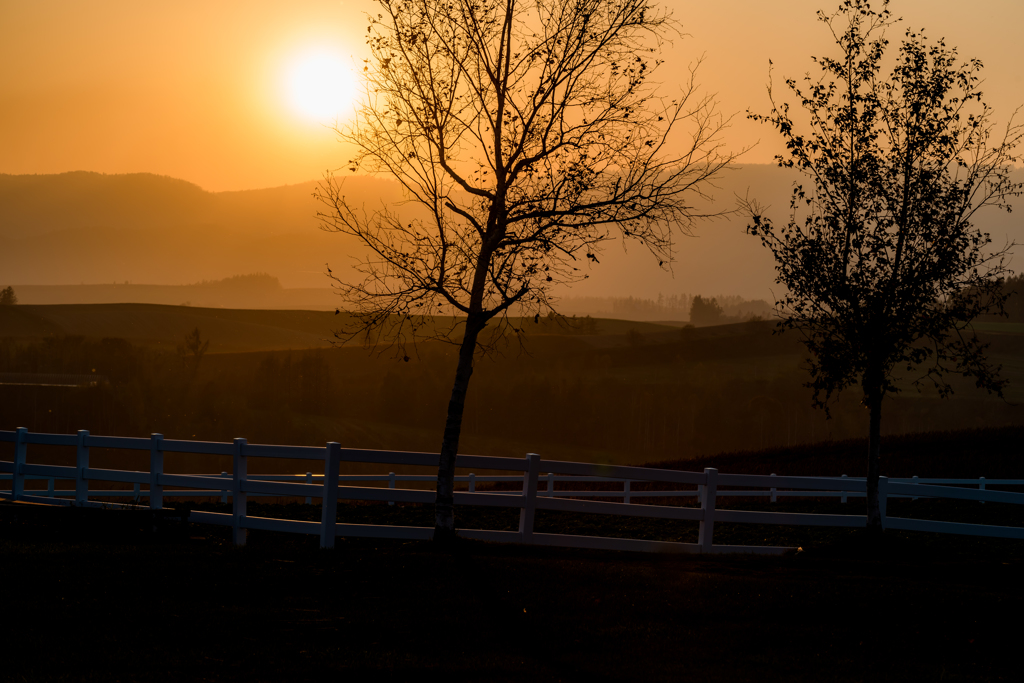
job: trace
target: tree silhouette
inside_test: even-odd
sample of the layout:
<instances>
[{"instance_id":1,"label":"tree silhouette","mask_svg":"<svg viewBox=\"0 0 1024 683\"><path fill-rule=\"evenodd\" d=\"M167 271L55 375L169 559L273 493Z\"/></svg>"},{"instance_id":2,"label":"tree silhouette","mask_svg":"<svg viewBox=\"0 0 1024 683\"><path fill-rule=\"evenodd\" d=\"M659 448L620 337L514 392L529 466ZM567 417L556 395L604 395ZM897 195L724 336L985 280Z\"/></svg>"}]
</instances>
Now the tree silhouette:
<instances>
[{"instance_id":1,"label":"tree silhouette","mask_svg":"<svg viewBox=\"0 0 1024 683\"><path fill-rule=\"evenodd\" d=\"M907 30L894 60L887 61L886 29L894 23L886 4L876 13L866 0L846 0L832 16L817 13L839 46L839 57L815 59L821 76L785 82L802 109L803 121L794 120L788 105L774 102L770 115L750 117L771 124L784 138L788 151L776 159L780 165L802 171L810 187L794 187L789 221L779 227L766 217L757 202L746 202L753 232L775 254L779 281L788 291L777 303L785 328L800 330L807 348L815 404L826 409L837 393L859 382L869 414L867 518L869 529L880 530L878 483L880 468L880 426L883 398L897 391L896 372L918 372L914 384L931 383L944 397L953 390L944 376L951 371L975 378L978 386L1001 395L1004 382L984 356L985 347L974 333L970 321L985 311L1002 312L1006 297L999 279L1008 273L1004 259L1011 245L993 250L990 237L971 223L983 206L1011 209L1007 201L1022 190L1008 177L1023 130L1011 122L1001 136L995 134L989 107L981 100L979 60L959 62L956 50L941 41L929 42L921 31Z\"/></svg>"},{"instance_id":2,"label":"tree silhouette","mask_svg":"<svg viewBox=\"0 0 1024 683\"><path fill-rule=\"evenodd\" d=\"M12 286L8 286L1 290L0 291L0 305L15 305L19 302L17 296Z\"/></svg>"},{"instance_id":3,"label":"tree silhouette","mask_svg":"<svg viewBox=\"0 0 1024 683\"><path fill-rule=\"evenodd\" d=\"M713 325L721 323L724 313L723 309L715 298L705 298L697 294L692 300L689 315L689 322L698 326Z\"/></svg>"},{"instance_id":4,"label":"tree silhouette","mask_svg":"<svg viewBox=\"0 0 1024 683\"><path fill-rule=\"evenodd\" d=\"M692 67L686 84L675 98L659 98L648 77L661 65L660 47L676 28L670 17L645 0L379 0L381 14L370 18L368 41L372 56L366 67L367 99L355 122L337 133L359 151L347 168L389 175L403 184L407 205L367 211L345 196L341 179L328 173L317 194L327 209L321 213L323 228L353 236L369 253L356 267L365 279L353 285L330 273L358 325L337 332L345 340L373 327L401 345L407 340L434 336L459 344L460 350L441 448L436 503L435 540L450 538L454 532L453 492L454 462L475 353L501 334L515 330L509 311L532 317L554 310L553 289L586 278L589 266L598 262L599 247L616 234L638 241L663 265L672 261L673 229L687 230L701 215L693 203L730 159L717 140L723 124L711 97L698 95Z\"/></svg>"},{"instance_id":5,"label":"tree silhouette","mask_svg":"<svg viewBox=\"0 0 1024 683\"><path fill-rule=\"evenodd\" d=\"M194 377L197 373L203 357L209 348L210 340L202 341L200 331L197 326L194 330L186 335L183 343L177 346L177 353L182 360L191 371L191 376Z\"/></svg>"}]
</instances>

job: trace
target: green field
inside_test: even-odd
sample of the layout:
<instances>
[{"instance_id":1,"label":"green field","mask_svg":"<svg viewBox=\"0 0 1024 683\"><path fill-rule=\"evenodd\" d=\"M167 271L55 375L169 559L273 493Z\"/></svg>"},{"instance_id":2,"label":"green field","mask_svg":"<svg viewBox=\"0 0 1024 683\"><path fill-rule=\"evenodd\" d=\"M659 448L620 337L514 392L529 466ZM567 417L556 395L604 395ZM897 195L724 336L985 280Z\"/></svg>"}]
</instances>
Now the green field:
<instances>
[{"instance_id":1,"label":"green field","mask_svg":"<svg viewBox=\"0 0 1024 683\"><path fill-rule=\"evenodd\" d=\"M99 386L68 389L0 385L0 429L27 427L34 431L65 432L87 429L96 434L145 435L156 431L169 437L226 440L242 435L252 442L320 445L329 440L359 447L431 451L438 447L454 369L456 347L434 341L402 349L330 346L331 332L346 317L327 312L242 310L132 304L0 307L0 373L76 374L101 377ZM775 335L769 321L698 328L604 319L512 320L524 333L521 344L514 339L477 362L466 411L461 447L462 452L517 456L533 451L554 459L631 464L861 437L866 429L865 414L854 391L833 406L831 420L812 408L797 337ZM971 379L953 377L955 396L946 401L902 378L903 391L887 403L882 430L887 436L939 430L1024 424L1024 334L1001 328L982 335L1010 383L1005 401L976 390ZM175 350L196 326L211 346L197 367Z\"/></svg>"},{"instance_id":2,"label":"green field","mask_svg":"<svg viewBox=\"0 0 1024 683\"><path fill-rule=\"evenodd\" d=\"M7 306L0 308L0 336L21 340L36 340L54 336L82 336L89 339L120 338L138 345L172 349L193 329L200 328L204 339L211 339L210 353L231 353L255 351L326 348L335 340L334 335L347 317L326 311L231 309L125 303L121 304L68 304ZM595 345L624 343L630 329L654 339L672 334L675 330L672 326L653 323L600 319L590 334ZM570 322L564 327L549 327L548 333L572 331ZM516 319L513 323L530 331L530 325Z\"/></svg>"},{"instance_id":3,"label":"green field","mask_svg":"<svg viewBox=\"0 0 1024 683\"><path fill-rule=\"evenodd\" d=\"M272 311L204 308L147 304L65 304L5 307L0 312L0 328L3 336L21 339L34 339L57 335L81 336L92 339L121 338L139 345L173 349L188 333L198 326L205 339L216 340L211 345L211 353L282 349L303 349L328 347L332 332L333 313L321 311Z\"/></svg>"}]
</instances>

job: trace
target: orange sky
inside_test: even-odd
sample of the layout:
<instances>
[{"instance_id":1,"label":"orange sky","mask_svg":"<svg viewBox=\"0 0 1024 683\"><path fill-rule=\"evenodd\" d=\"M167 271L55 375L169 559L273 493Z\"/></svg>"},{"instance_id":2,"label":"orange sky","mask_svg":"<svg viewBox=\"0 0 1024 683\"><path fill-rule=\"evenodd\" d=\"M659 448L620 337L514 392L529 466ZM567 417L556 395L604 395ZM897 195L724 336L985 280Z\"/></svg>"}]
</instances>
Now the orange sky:
<instances>
[{"instance_id":1,"label":"orange sky","mask_svg":"<svg viewBox=\"0 0 1024 683\"><path fill-rule=\"evenodd\" d=\"M296 114L287 101L287 72L296 56L315 47L359 60L363 57L364 12L373 6L365 0L236 1L40 0L25 3L6 0L0 3L0 165L0 173L54 173L78 169L114 173L147 171L182 178L214 191L275 186L315 179L326 169L340 166L348 156L329 130ZM718 94L724 111L739 112L729 140L734 149L763 140L743 161L767 163L778 149L771 132L742 120L746 108L766 110L767 59L775 61L777 76L800 75L810 67L809 55L826 53L829 40L813 16L816 8L832 9L836 3L817 0L723 0L696 2L668 1L691 37L676 44L669 53L669 68L660 74L667 88L693 57L706 54L701 81ZM926 27L931 37L945 36L966 57L979 57L986 63L986 98L1003 120L1024 98L1020 39L1024 18L1024 3L1019 0L978 0L970 8L951 0L900 0L892 8L909 25Z\"/></svg>"}]
</instances>

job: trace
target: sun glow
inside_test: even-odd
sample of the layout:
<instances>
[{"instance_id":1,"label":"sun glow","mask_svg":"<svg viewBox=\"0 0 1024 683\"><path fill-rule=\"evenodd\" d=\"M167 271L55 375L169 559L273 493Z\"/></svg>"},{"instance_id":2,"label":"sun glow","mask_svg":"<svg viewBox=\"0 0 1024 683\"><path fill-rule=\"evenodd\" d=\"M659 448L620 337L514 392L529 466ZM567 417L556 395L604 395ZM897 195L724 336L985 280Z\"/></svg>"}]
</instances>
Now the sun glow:
<instances>
[{"instance_id":1,"label":"sun glow","mask_svg":"<svg viewBox=\"0 0 1024 683\"><path fill-rule=\"evenodd\" d=\"M353 113L358 94L357 81L351 67L341 57L326 51L307 52L293 61L287 75L288 100L292 109L301 116L322 123L330 123L338 119L344 119Z\"/></svg>"}]
</instances>

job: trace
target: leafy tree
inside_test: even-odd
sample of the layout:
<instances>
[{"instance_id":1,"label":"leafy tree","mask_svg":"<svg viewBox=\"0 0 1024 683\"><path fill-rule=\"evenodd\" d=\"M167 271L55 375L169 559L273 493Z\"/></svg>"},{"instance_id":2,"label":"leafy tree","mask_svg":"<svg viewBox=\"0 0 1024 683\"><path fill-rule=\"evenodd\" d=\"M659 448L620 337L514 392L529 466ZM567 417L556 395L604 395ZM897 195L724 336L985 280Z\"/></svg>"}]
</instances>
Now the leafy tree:
<instances>
[{"instance_id":1,"label":"leafy tree","mask_svg":"<svg viewBox=\"0 0 1024 683\"><path fill-rule=\"evenodd\" d=\"M15 305L19 302L15 292L12 286L8 286L0 291L0 305Z\"/></svg>"},{"instance_id":2,"label":"leafy tree","mask_svg":"<svg viewBox=\"0 0 1024 683\"><path fill-rule=\"evenodd\" d=\"M1008 298L1005 311L1007 319L1011 322L1024 322L1024 274L1018 273L1018 274L1008 278L1003 283L1003 292Z\"/></svg>"},{"instance_id":3,"label":"leafy tree","mask_svg":"<svg viewBox=\"0 0 1024 683\"><path fill-rule=\"evenodd\" d=\"M693 203L730 159L722 150L717 137L724 123L710 97L699 96L692 75L676 98L659 98L648 77L661 65L659 46L676 28L669 15L643 0L379 0L380 14L369 19L368 42L372 56L366 65L367 100L353 124L337 132L359 151L347 168L392 176L402 183L408 202L366 211L344 195L342 181L329 173L319 190L324 228L351 236L369 253L356 267L365 279L355 285L332 275L358 325L338 332L343 340L376 327L385 339L443 338L460 346L441 449L436 502L435 539L444 540L454 534L453 478L464 407L476 353L511 327L510 310L535 317L553 309L553 289L588 277L584 265L597 264L600 246L617 234L640 242L663 265L672 259L672 229L687 230L700 215Z\"/></svg>"},{"instance_id":4,"label":"leafy tree","mask_svg":"<svg viewBox=\"0 0 1024 683\"><path fill-rule=\"evenodd\" d=\"M724 313L723 309L715 298L705 298L697 294L692 300L689 315L689 319L690 323L699 326L713 325L721 323Z\"/></svg>"},{"instance_id":5,"label":"leafy tree","mask_svg":"<svg viewBox=\"0 0 1024 683\"><path fill-rule=\"evenodd\" d=\"M880 422L884 397L897 391L896 372L916 373L915 384L930 383L945 397L952 389L945 377L950 371L973 377L978 386L1000 395L1005 384L988 360L970 322L983 311L1001 311L1006 298L1000 283L1009 246L992 249L990 236L972 225L976 213L985 206L1009 210L1008 200L1022 190L1009 177L1023 129L1012 123L998 136L979 87L980 61L959 62L957 52L942 41L929 41L921 31L907 30L892 60L885 31L894 23L886 3L876 12L866 0L845 0L833 15L817 14L833 35L840 55L815 60L821 74L785 82L799 104L803 120L797 120L787 104L774 102L770 115L750 117L772 125L784 138L788 152L776 158L780 165L802 171L810 187L794 187L789 221L776 226L755 202L747 202L752 231L775 256L779 282L788 289L777 305L783 315L782 327L801 331L810 354L810 383L816 405L826 408L837 393L858 383L869 415L867 516L869 529L879 530Z\"/></svg>"}]
</instances>

